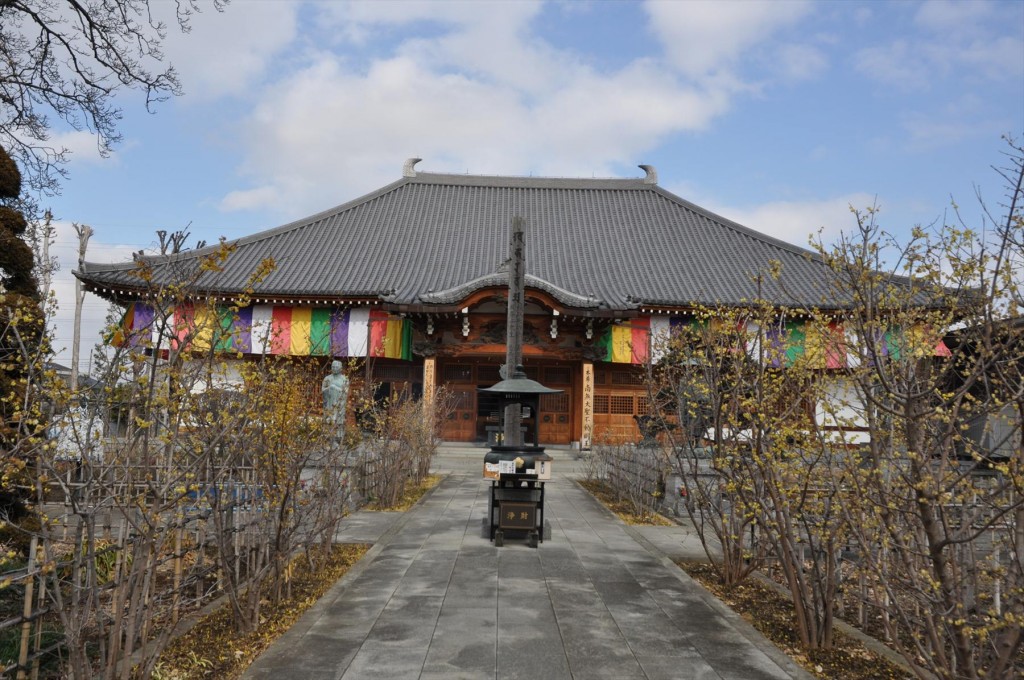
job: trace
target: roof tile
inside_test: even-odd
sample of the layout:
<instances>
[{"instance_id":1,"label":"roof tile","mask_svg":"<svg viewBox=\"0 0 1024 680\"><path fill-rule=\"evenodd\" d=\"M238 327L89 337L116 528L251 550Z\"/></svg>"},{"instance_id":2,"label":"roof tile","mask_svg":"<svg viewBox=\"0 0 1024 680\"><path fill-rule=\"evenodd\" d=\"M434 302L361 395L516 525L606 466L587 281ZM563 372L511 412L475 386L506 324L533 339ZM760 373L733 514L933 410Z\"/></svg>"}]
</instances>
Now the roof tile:
<instances>
[{"instance_id":1,"label":"roof tile","mask_svg":"<svg viewBox=\"0 0 1024 680\"><path fill-rule=\"evenodd\" d=\"M264 257L273 256L278 266L256 289L260 295L338 298L377 295L399 304L422 304L421 297L432 291L450 291L495 273L506 256L509 231L513 216L525 217L527 228L526 273L567 294L566 301L594 298L605 308L626 310L643 303L677 306L701 304L740 304L758 297L756 278L776 260L782 264L782 281L764 281L762 296L781 304L816 306L827 297L829 269L814 253L731 222L641 179L567 179L478 176L416 173L356 200L281 227L243 237L223 272L203 274L198 289L220 294L243 289L254 267ZM136 288L139 282L129 274L133 264L86 264L78 275L93 286ZM158 283L172 276L168 258L153 258ZM185 252L170 259L187 264L209 250Z\"/></svg>"}]
</instances>

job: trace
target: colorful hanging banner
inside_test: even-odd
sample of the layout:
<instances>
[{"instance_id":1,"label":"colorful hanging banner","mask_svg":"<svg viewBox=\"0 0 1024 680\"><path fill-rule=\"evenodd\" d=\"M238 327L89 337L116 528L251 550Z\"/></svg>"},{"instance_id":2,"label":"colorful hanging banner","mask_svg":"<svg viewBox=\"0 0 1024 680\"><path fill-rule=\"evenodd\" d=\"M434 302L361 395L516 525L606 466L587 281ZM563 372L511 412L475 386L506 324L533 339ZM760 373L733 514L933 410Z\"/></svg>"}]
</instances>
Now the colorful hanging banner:
<instances>
[{"instance_id":1,"label":"colorful hanging banner","mask_svg":"<svg viewBox=\"0 0 1024 680\"><path fill-rule=\"evenodd\" d=\"M882 356L887 356L894 360L898 360L905 356L917 358L928 356L950 357L951 353L940 334L929 327L924 325L917 325L906 330L896 327L889 328L884 333L882 338L875 344Z\"/></svg>"},{"instance_id":2,"label":"colorful hanging banner","mask_svg":"<svg viewBox=\"0 0 1024 680\"><path fill-rule=\"evenodd\" d=\"M105 339L107 343L116 347L126 346L133 348L149 345L154 318L154 309L150 306L140 302L136 302L129 305L117 326L112 329Z\"/></svg>"},{"instance_id":3,"label":"colorful hanging banner","mask_svg":"<svg viewBox=\"0 0 1024 680\"><path fill-rule=\"evenodd\" d=\"M171 348L177 348L181 346L191 351L208 351L212 348L216 351L227 351L233 348L234 327L232 310L228 307L186 303L175 308L173 321L174 335L171 339Z\"/></svg>"},{"instance_id":4,"label":"colorful hanging banner","mask_svg":"<svg viewBox=\"0 0 1024 680\"><path fill-rule=\"evenodd\" d=\"M389 317L386 312L364 308L337 310L327 308L273 307L269 315L270 322L264 350L253 346L250 352L296 356L375 357L412 360L412 324L407 318ZM269 316L256 307L253 312L253 336L259 339L260 334L255 330L259 318Z\"/></svg>"},{"instance_id":5,"label":"colorful hanging banner","mask_svg":"<svg viewBox=\"0 0 1024 680\"><path fill-rule=\"evenodd\" d=\"M671 339L684 328L694 329L698 331L706 328L719 333L724 332L727 327L727 321L716 318L708 319L704 317L673 315L650 316L650 356L655 363L661 360ZM738 328L742 328L747 325L740 320ZM745 339L743 345L747 344ZM736 351L741 351L738 347Z\"/></svg>"},{"instance_id":6,"label":"colorful hanging banner","mask_svg":"<svg viewBox=\"0 0 1024 680\"><path fill-rule=\"evenodd\" d=\"M311 310L310 325L310 354L318 356L330 355L331 351L331 326L332 310L325 308L316 308Z\"/></svg>"},{"instance_id":7,"label":"colorful hanging banner","mask_svg":"<svg viewBox=\"0 0 1024 680\"><path fill-rule=\"evenodd\" d=\"M331 342L331 354L335 356L356 357L366 356L369 345L369 320L370 310L365 308L357 308L336 313L332 319Z\"/></svg>"},{"instance_id":8,"label":"colorful hanging banner","mask_svg":"<svg viewBox=\"0 0 1024 680\"><path fill-rule=\"evenodd\" d=\"M764 329L765 346L767 359L775 367L790 366L803 359L809 367L819 369L837 369L856 365L856 338L850 337L839 321L822 322L812 321L785 321ZM876 345L881 355L896 359L908 352L917 357L929 355L948 357L952 355L939 334L925 326L919 325L905 332L895 328L882 332ZM701 328L709 325L712 329L723 322L718 319L708 320L676 315L670 316L653 316L650 320L650 332L654 361L661 360L666 343L678 329L685 327ZM746 349L752 358L758 355L758 329L754 323L745 324L747 333ZM602 342L606 347L610 339L606 337Z\"/></svg>"},{"instance_id":9,"label":"colorful hanging banner","mask_svg":"<svg viewBox=\"0 0 1024 680\"><path fill-rule=\"evenodd\" d=\"M411 360L412 330L411 325L405 319L389 317L386 312L379 310L371 310L370 315L370 356L377 357Z\"/></svg>"},{"instance_id":10,"label":"colorful hanging banner","mask_svg":"<svg viewBox=\"0 0 1024 680\"><path fill-rule=\"evenodd\" d=\"M193 304L189 303L185 303L175 308L173 318L173 336L170 340L170 345L172 349L184 349L194 326L195 309Z\"/></svg>"},{"instance_id":11,"label":"colorful hanging banner","mask_svg":"<svg viewBox=\"0 0 1024 680\"><path fill-rule=\"evenodd\" d=\"M365 308L342 309L255 305L238 310L187 303L175 309L172 329L171 346L175 348L186 344L191 351L231 351L254 354L305 356L363 357L367 356L412 360L412 321L399 317L391 317L384 311ZM120 346L127 342L138 344L142 338L150 339L155 314L151 307L136 302L126 310L121 322L107 338L108 343Z\"/></svg>"},{"instance_id":12,"label":"colorful hanging banner","mask_svg":"<svg viewBox=\"0 0 1024 680\"><path fill-rule=\"evenodd\" d=\"M617 363L642 364L648 360L650 348L651 322L651 317L639 317L629 320L615 323L607 330L602 338L598 341L597 346L604 349L604 357L603 361Z\"/></svg>"},{"instance_id":13,"label":"colorful hanging banner","mask_svg":"<svg viewBox=\"0 0 1024 680\"><path fill-rule=\"evenodd\" d=\"M843 368L846 364L847 351L844 328L837 322L833 321L826 324L808 322L804 327L804 338L805 354L810 367L820 369L836 369Z\"/></svg>"},{"instance_id":14,"label":"colorful hanging banner","mask_svg":"<svg viewBox=\"0 0 1024 680\"><path fill-rule=\"evenodd\" d=\"M792 366L799 361L804 361L808 367L818 369L838 369L847 365L847 352L845 332L841 324L835 321L824 323L809 321L787 321L781 324L774 324L765 330L767 359L773 367Z\"/></svg>"}]
</instances>

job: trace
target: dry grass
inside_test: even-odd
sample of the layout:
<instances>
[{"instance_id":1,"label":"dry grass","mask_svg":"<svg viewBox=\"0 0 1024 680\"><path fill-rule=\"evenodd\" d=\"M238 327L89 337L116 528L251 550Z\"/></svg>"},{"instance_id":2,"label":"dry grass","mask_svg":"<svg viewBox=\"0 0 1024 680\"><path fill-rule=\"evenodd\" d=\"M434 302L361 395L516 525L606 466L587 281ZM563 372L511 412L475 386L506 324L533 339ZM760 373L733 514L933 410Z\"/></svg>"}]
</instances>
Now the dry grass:
<instances>
[{"instance_id":1,"label":"dry grass","mask_svg":"<svg viewBox=\"0 0 1024 680\"><path fill-rule=\"evenodd\" d=\"M659 526L673 526L672 521L657 513L650 513L643 515L637 515L632 512L632 506L628 501L615 498L615 494L605 483L595 480L581 480L577 482L585 489L594 496L626 523L632 525Z\"/></svg>"},{"instance_id":2,"label":"dry grass","mask_svg":"<svg viewBox=\"0 0 1024 680\"><path fill-rule=\"evenodd\" d=\"M281 635L366 553L370 546L362 544L343 544L335 546L326 564L318 572L312 573L304 556L297 557L293 564L292 585L292 598L275 605L263 603L260 629L248 635L239 635L232 627L229 605L205 617L186 633L175 640L161 656L153 677L157 680L197 680L211 678L230 680L240 677L246 668Z\"/></svg>"},{"instance_id":3,"label":"dry grass","mask_svg":"<svg viewBox=\"0 0 1024 680\"><path fill-rule=\"evenodd\" d=\"M686 563L678 565L762 633L766 637L813 675L831 680L894 680L912 677L902 669L874 653L858 641L836 632L834 648L830 650L817 650L809 652L801 648L797 635L792 602L773 588L752 578L727 591L722 586L712 567L702 563ZM641 517L631 514L629 504L624 501L616 501L612 492L602 482L587 480L578 483L625 522L632 525L671 525L675 523L660 515Z\"/></svg>"},{"instance_id":4,"label":"dry grass","mask_svg":"<svg viewBox=\"0 0 1024 680\"><path fill-rule=\"evenodd\" d=\"M204 618L186 633L174 641L160 658L154 678L158 680L196 680L212 678L231 680L239 678L250 664L282 634L367 552L370 546L361 544L343 544L335 546L327 564L316 573L310 572L308 563L304 557L297 558L293 566L292 583L292 598L275 606L265 602L262 609L260 630L241 636L232 627L228 606ZM440 482L442 476L430 475L417 485L409 486L395 506L384 508L373 505L366 510L407 511Z\"/></svg>"},{"instance_id":5,"label":"dry grass","mask_svg":"<svg viewBox=\"0 0 1024 680\"><path fill-rule=\"evenodd\" d=\"M395 505L388 507L382 507L377 503L373 503L364 508L365 510L376 511L390 511L403 512L408 510L420 500L426 493L437 485L443 477L439 475L429 475L424 478L420 484L407 486L403 494Z\"/></svg>"},{"instance_id":6,"label":"dry grass","mask_svg":"<svg viewBox=\"0 0 1024 680\"><path fill-rule=\"evenodd\" d=\"M818 677L833 680L892 680L912 677L907 672L875 654L859 642L836 631L833 649L808 651L802 649L797 636L792 603L789 599L767 584L751 577L729 590L724 589L711 565L698 563L681 563L680 567L741 616L804 668Z\"/></svg>"}]
</instances>

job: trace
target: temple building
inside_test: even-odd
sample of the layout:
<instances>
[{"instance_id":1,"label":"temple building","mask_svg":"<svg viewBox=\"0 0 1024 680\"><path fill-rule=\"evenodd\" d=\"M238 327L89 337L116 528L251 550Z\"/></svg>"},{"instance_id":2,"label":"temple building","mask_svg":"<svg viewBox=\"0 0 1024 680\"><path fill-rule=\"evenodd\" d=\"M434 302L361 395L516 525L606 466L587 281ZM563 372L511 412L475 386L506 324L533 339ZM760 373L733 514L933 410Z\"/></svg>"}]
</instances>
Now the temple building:
<instances>
[{"instance_id":1,"label":"temple building","mask_svg":"<svg viewBox=\"0 0 1024 680\"><path fill-rule=\"evenodd\" d=\"M496 384L505 355L508 242L512 219L521 216L526 224L526 308L523 355L527 376L562 392L543 396L536 413L523 414L529 441L536 436L542 444L588 446L596 436L636 438L636 416L647 412L641 367L651 354L651 338L706 306L742 306L760 298L789 309L821 308L829 298L829 269L816 254L725 219L659 187L654 169L643 165L644 177L625 179L577 179L436 174L416 171L417 158L408 160L399 180L350 202L285 225L241 238L221 271L205 271L189 289L190 301L173 310L178 327L207 323L217 332L194 340L249 360L266 355L307 356L327 367L333 357L367 358L373 379L386 392L419 395L443 384L454 396L456 408L444 428L447 441L484 442L499 428L497 406L476 389ZM133 272L137 265L86 263L76 274L86 289L124 306L126 333L149 332L155 311L147 302L153 289ZM207 248L148 259L155 284L168 283L188 264L213 251ZM253 286L241 310L227 310L249 287L253 272L265 258L272 258L276 268Z\"/></svg>"}]
</instances>

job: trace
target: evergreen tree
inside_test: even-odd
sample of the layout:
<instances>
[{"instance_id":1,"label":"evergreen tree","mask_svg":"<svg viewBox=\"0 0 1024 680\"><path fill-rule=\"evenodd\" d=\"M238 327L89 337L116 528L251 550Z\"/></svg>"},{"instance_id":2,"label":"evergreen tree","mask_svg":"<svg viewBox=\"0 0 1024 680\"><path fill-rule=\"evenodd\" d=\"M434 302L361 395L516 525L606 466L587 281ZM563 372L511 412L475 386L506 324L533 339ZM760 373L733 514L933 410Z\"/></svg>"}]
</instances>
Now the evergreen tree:
<instances>
[{"instance_id":1,"label":"evergreen tree","mask_svg":"<svg viewBox=\"0 0 1024 680\"><path fill-rule=\"evenodd\" d=\"M40 344L43 338L44 324L40 295L34 273L34 257L32 249L23 238L28 224L24 216L16 207L21 191L21 176L16 164L4 148L0 146L0 457L0 513L6 517L18 516L23 510L21 489L27 455L20 445L30 433L25 432L29 379L34 365L38 368L41 355Z\"/></svg>"}]
</instances>

